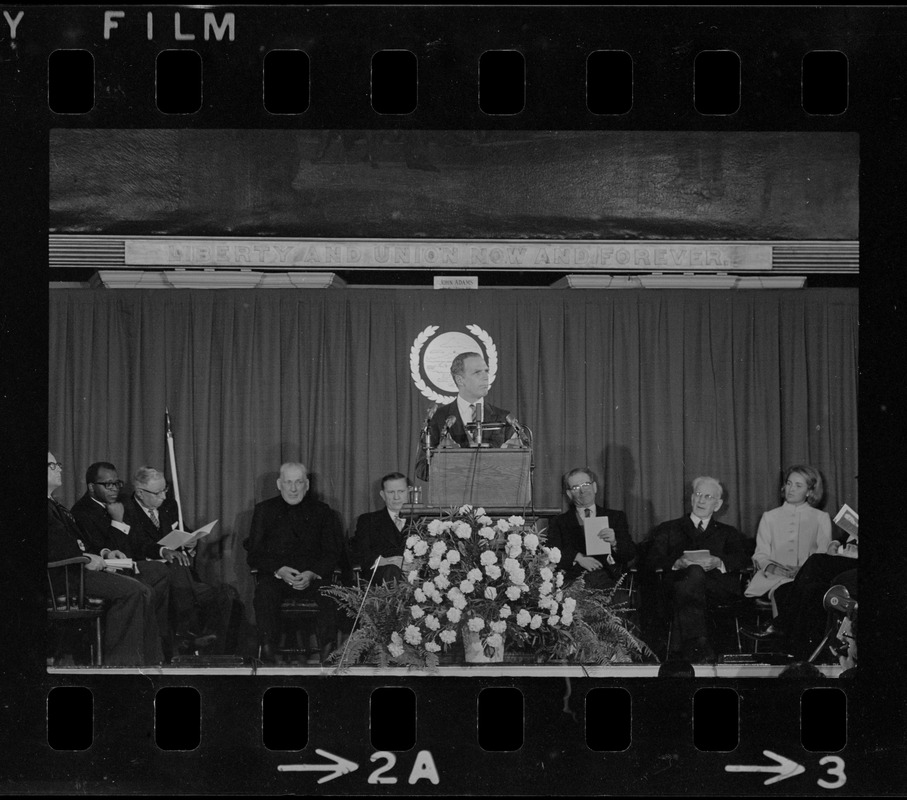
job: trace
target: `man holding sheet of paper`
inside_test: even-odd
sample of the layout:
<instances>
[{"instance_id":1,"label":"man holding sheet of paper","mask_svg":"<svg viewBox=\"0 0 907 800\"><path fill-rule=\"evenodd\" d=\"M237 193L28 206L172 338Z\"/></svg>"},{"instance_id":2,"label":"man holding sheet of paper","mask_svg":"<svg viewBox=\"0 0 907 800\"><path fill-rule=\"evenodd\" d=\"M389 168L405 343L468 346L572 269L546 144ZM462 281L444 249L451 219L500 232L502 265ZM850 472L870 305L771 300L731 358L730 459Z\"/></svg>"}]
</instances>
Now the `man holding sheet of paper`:
<instances>
[{"instance_id":1,"label":"man holding sheet of paper","mask_svg":"<svg viewBox=\"0 0 907 800\"><path fill-rule=\"evenodd\" d=\"M714 662L715 654L708 638L706 609L711 605L732 600L742 595L739 576L730 574L743 568L749 560L742 535L738 530L715 519L715 515L723 505L723 488L717 479L701 475L693 481L690 514L658 525L653 534L647 565L652 569L664 571L668 590L673 606L672 648L679 644L685 658L695 663Z\"/></svg>"},{"instance_id":2,"label":"man holding sheet of paper","mask_svg":"<svg viewBox=\"0 0 907 800\"><path fill-rule=\"evenodd\" d=\"M238 597L235 589L225 584L213 586L199 580L192 567L193 541L189 544L190 550L162 547L160 541L179 526L175 508L165 503L168 492L165 476L158 470L148 467L141 467L133 475L134 494L124 500L124 521L129 528L128 534L120 533L117 538L119 549L140 563L163 560L169 569L171 582L171 615L179 649L185 652L192 652L203 648L212 653L225 653L230 623Z\"/></svg>"},{"instance_id":3,"label":"man holding sheet of paper","mask_svg":"<svg viewBox=\"0 0 907 800\"><path fill-rule=\"evenodd\" d=\"M568 581L583 576L587 588L608 590L614 586L628 563L635 555L635 545L630 536L626 515L621 511L601 507L595 504L598 487L595 472L587 467L571 469L563 478L563 489L572 507L551 521L547 531L547 545L559 548L561 552L560 566L564 569Z\"/></svg>"}]
</instances>

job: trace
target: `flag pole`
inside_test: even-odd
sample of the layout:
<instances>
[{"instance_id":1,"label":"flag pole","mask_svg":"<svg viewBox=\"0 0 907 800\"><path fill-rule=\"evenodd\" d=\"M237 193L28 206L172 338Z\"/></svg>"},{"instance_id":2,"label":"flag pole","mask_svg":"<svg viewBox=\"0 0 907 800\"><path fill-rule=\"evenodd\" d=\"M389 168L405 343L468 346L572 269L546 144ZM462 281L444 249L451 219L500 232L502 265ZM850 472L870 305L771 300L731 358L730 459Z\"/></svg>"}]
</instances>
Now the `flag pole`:
<instances>
[{"instance_id":1,"label":"flag pole","mask_svg":"<svg viewBox=\"0 0 907 800\"><path fill-rule=\"evenodd\" d=\"M169 412L169 408L165 407L166 433L171 471L174 494L174 498L177 506L179 530L185 531L179 488L177 468L175 456L174 443Z\"/></svg>"}]
</instances>

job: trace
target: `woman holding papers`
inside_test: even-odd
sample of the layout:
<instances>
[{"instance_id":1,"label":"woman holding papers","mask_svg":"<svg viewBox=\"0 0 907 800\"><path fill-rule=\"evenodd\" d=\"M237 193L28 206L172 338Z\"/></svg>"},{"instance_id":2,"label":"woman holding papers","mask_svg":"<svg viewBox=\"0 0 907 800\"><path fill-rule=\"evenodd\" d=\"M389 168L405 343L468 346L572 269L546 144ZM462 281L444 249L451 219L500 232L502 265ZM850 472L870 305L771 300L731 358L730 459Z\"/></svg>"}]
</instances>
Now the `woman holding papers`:
<instances>
[{"instance_id":1,"label":"woman holding papers","mask_svg":"<svg viewBox=\"0 0 907 800\"><path fill-rule=\"evenodd\" d=\"M814 467L806 465L793 465L785 471L781 489L783 505L763 514L758 528L756 548L753 559L756 571L745 592L747 597L761 597L767 595L772 602L773 616L778 616L778 601L784 604L785 586L793 581L802 565L814 553L825 553L831 543L831 520L827 513L816 508L823 498L824 492L821 475Z\"/></svg>"}]
</instances>

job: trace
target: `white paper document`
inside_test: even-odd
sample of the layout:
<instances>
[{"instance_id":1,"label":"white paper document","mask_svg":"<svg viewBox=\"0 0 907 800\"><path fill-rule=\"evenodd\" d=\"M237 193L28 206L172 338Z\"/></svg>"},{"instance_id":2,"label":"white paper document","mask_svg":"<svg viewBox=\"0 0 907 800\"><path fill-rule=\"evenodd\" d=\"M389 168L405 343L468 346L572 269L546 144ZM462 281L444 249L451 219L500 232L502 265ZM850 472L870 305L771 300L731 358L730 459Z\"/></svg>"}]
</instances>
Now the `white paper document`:
<instances>
[{"instance_id":1,"label":"white paper document","mask_svg":"<svg viewBox=\"0 0 907 800\"><path fill-rule=\"evenodd\" d=\"M160 546L173 550L183 547L190 547L209 534L217 523L218 519L211 522L191 533L179 530L173 530L157 542Z\"/></svg>"},{"instance_id":2,"label":"white paper document","mask_svg":"<svg viewBox=\"0 0 907 800\"><path fill-rule=\"evenodd\" d=\"M583 519L586 553L588 556L611 555L611 544L599 538L599 534L604 530L609 528L609 521L607 516L591 517Z\"/></svg>"}]
</instances>

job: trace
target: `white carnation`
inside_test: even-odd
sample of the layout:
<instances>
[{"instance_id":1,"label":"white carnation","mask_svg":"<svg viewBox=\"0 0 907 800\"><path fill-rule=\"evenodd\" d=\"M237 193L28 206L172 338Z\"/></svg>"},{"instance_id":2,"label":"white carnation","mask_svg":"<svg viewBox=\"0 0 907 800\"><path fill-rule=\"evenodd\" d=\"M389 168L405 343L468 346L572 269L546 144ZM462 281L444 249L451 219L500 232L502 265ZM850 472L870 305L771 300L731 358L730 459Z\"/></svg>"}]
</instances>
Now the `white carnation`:
<instances>
[{"instance_id":1,"label":"white carnation","mask_svg":"<svg viewBox=\"0 0 907 800\"><path fill-rule=\"evenodd\" d=\"M465 515L472 511L473 507L469 504L465 504L458 509L457 515Z\"/></svg>"},{"instance_id":2,"label":"white carnation","mask_svg":"<svg viewBox=\"0 0 907 800\"><path fill-rule=\"evenodd\" d=\"M424 616L424 610L418 605L414 605L410 607L411 614L414 619L418 619Z\"/></svg>"},{"instance_id":3,"label":"white carnation","mask_svg":"<svg viewBox=\"0 0 907 800\"><path fill-rule=\"evenodd\" d=\"M416 588L414 592L414 596L415 600L419 603L423 603L428 599L425 593L421 588Z\"/></svg>"},{"instance_id":4,"label":"white carnation","mask_svg":"<svg viewBox=\"0 0 907 800\"><path fill-rule=\"evenodd\" d=\"M511 526L506 520L500 519L495 526L498 531L506 533L511 529Z\"/></svg>"},{"instance_id":5,"label":"white carnation","mask_svg":"<svg viewBox=\"0 0 907 800\"><path fill-rule=\"evenodd\" d=\"M480 559L480 563L485 566L497 563L497 557L493 550L486 550L481 553Z\"/></svg>"},{"instance_id":6,"label":"white carnation","mask_svg":"<svg viewBox=\"0 0 907 800\"><path fill-rule=\"evenodd\" d=\"M539 593L542 595L550 595L554 588L551 582L546 580L541 583L539 587Z\"/></svg>"},{"instance_id":7,"label":"white carnation","mask_svg":"<svg viewBox=\"0 0 907 800\"><path fill-rule=\"evenodd\" d=\"M412 550L408 549L404 551L403 558L405 563L412 563L414 559L414 555Z\"/></svg>"},{"instance_id":8,"label":"white carnation","mask_svg":"<svg viewBox=\"0 0 907 800\"><path fill-rule=\"evenodd\" d=\"M413 546L413 553L417 556L424 556L428 550L428 544L423 540L418 540Z\"/></svg>"},{"instance_id":9,"label":"white carnation","mask_svg":"<svg viewBox=\"0 0 907 800\"><path fill-rule=\"evenodd\" d=\"M571 597L567 597L564 601L563 604L565 611L573 612L576 607L577 602L575 598Z\"/></svg>"},{"instance_id":10,"label":"white carnation","mask_svg":"<svg viewBox=\"0 0 907 800\"><path fill-rule=\"evenodd\" d=\"M461 610L455 607L447 610L446 616L448 621L455 624L459 622L461 618L462 614Z\"/></svg>"},{"instance_id":11,"label":"white carnation","mask_svg":"<svg viewBox=\"0 0 907 800\"><path fill-rule=\"evenodd\" d=\"M399 658L403 654L404 650L403 646L399 644L391 643L387 645L387 648L392 657Z\"/></svg>"},{"instance_id":12,"label":"white carnation","mask_svg":"<svg viewBox=\"0 0 907 800\"><path fill-rule=\"evenodd\" d=\"M561 622L563 626L569 626L572 622L573 618L573 614L568 612L564 612L561 618Z\"/></svg>"},{"instance_id":13,"label":"white carnation","mask_svg":"<svg viewBox=\"0 0 907 800\"><path fill-rule=\"evenodd\" d=\"M436 557L429 558L428 565L432 570L438 570L442 562L440 558Z\"/></svg>"},{"instance_id":14,"label":"white carnation","mask_svg":"<svg viewBox=\"0 0 907 800\"><path fill-rule=\"evenodd\" d=\"M498 633L494 633L487 638L486 643L489 646L496 649L503 646L503 640L502 636Z\"/></svg>"},{"instance_id":15,"label":"white carnation","mask_svg":"<svg viewBox=\"0 0 907 800\"><path fill-rule=\"evenodd\" d=\"M524 546L531 551L535 552L539 546L540 541L537 535L533 533L528 533L524 538Z\"/></svg>"},{"instance_id":16,"label":"white carnation","mask_svg":"<svg viewBox=\"0 0 907 800\"><path fill-rule=\"evenodd\" d=\"M486 509L485 511L484 507L480 507L476 509L475 508L475 513L476 517L483 517L486 513Z\"/></svg>"},{"instance_id":17,"label":"white carnation","mask_svg":"<svg viewBox=\"0 0 907 800\"><path fill-rule=\"evenodd\" d=\"M444 642L448 644L453 643L456 639L456 632L452 630L446 629L439 634L439 638Z\"/></svg>"},{"instance_id":18,"label":"white carnation","mask_svg":"<svg viewBox=\"0 0 907 800\"><path fill-rule=\"evenodd\" d=\"M434 578L434 584L438 589L442 590L446 589L450 586L450 582L447 576L442 572Z\"/></svg>"},{"instance_id":19,"label":"white carnation","mask_svg":"<svg viewBox=\"0 0 907 800\"><path fill-rule=\"evenodd\" d=\"M544 567L539 570L539 575L543 581L551 581L554 574L552 570L548 567Z\"/></svg>"},{"instance_id":20,"label":"white carnation","mask_svg":"<svg viewBox=\"0 0 907 800\"><path fill-rule=\"evenodd\" d=\"M517 615L515 620L518 626L522 627L526 627L531 621L532 617L529 612L525 609L521 609Z\"/></svg>"},{"instance_id":21,"label":"white carnation","mask_svg":"<svg viewBox=\"0 0 907 800\"><path fill-rule=\"evenodd\" d=\"M472 534L472 528L467 522L459 522L455 527L454 532L457 537L463 539L469 539Z\"/></svg>"},{"instance_id":22,"label":"white carnation","mask_svg":"<svg viewBox=\"0 0 907 800\"><path fill-rule=\"evenodd\" d=\"M512 613L512 611L509 605L505 604L499 609L499 616L503 619L510 617Z\"/></svg>"},{"instance_id":23,"label":"white carnation","mask_svg":"<svg viewBox=\"0 0 907 800\"><path fill-rule=\"evenodd\" d=\"M446 556L446 560L451 564L458 564L461 560L461 555L459 551L455 549L451 549Z\"/></svg>"},{"instance_id":24,"label":"white carnation","mask_svg":"<svg viewBox=\"0 0 907 800\"><path fill-rule=\"evenodd\" d=\"M485 588L484 597L489 600L495 600L497 595L497 590L493 587L489 586Z\"/></svg>"},{"instance_id":25,"label":"white carnation","mask_svg":"<svg viewBox=\"0 0 907 800\"><path fill-rule=\"evenodd\" d=\"M492 631L496 633L504 633L507 628L507 623L501 620L497 621L491 622L489 626Z\"/></svg>"},{"instance_id":26,"label":"white carnation","mask_svg":"<svg viewBox=\"0 0 907 800\"><path fill-rule=\"evenodd\" d=\"M428 523L427 527L428 531L431 535L436 536L440 534L442 530L442 523L439 519L435 519Z\"/></svg>"},{"instance_id":27,"label":"white carnation","mask_svg":"<svg viewBox=\"0 0 907 800\"><path fill-rule=\"evenodd\" d=\"M481 581L483 577L481 570L477 568L472 568L467 574L467 579L474 583Z\"/></svg>"},{"instance_id":28,"label":"white carnation","mask_svg":"<svg viewBox=\"0 0 907 800\"><path fill-rule=\"evenodd\" d=\"M431 614L425 616L424 622L425 626L431 630L438 630L440 626L440 622L437 617Z\"/></svg>"},{"instance_id":29,"label":"white carnation","mask_svg":"<svg viewBox=\"0 0 907 800\"><path fill-rule=\"evenodd\" d=\"M500 568L496 565L490 565L485 568L485 572L491 580L496 580L500 577L502 573Z\"/></svg>"},{"instance_id":30,"label":"white carnation","mask_svg":"<svg viewBox=\"0 0 907 800\"><path fill-rule=\"evenodd\" d=\"M485 624L484 620L482 618L474 617L468 620L467 625L469 629L473 632L479 632L484 628Z\"/></svg>"},{"instance_id":31,"label":"white carnation","mask_svg":"<svg viewBox=\"0 0 907 800\"><path fill-rule=\"evenodd\" d=\"M408 625L404 632L404 638L407 643L414 645L421 643L422 637L418 628L414 625Z\"/></svg>"},{"instance_id":32,"label":"white carnation","mask_svg":"<svg viewBox=\"0 0 907 800\"><path fill-rule=\"evenodd\" d=\"M561 558L561 554L560 550L556 547L552 547L548 549L548 557L550 562L555 564L560 562Z\"/></svg>"},{"instance_id":33,"label":"white carnation","mask_svg":"<svg viewBox=\"0 0 907 800\"><path fill-rule=\"evenodd\" d=\"M477 518L477 522L483 526L491 526L493 522L491 518L486 515L482 515Z\"/></svg>"},{"instance_id":34,"label":"white carnation","mask_svg":"<svg viewBox=\"0 0 907 800\"><path fill-rule=\"evenodd\" d=\"M560 620L559 616L553 613L548 619L548 624L553 627L557 626Z\"/></svg>"},{"instance_id":35,"label":"white carnation","mask_svg":"<svg viewBox=\"0 0 907 800\"><path fill-rule=\"evenodd\" d=\"M434 543L431 549L431 556L435 557L439 557L443 556L447 549L447 545L443 540L439 540Z\"/></svg>"},{"instance_id":36,"label":"white carnation","mask_svg":"<svg viewBox=\"0 0 907 800\"><path fill-rule=\"evenodd\" d=\"M510 573L516 570L520 569L520 564L516 559L512 558L508 558L504 560L503 565L504 570Z\"/></svg>"},{"instance_id":37,"label":"white carnation","mask_svg":"<svg viewBox=\"0 0 907 800\"><path fill-rule=\"evenodd\" d=\"M424 644L425 649L429 652L435 653L441 651L441 646L434 642L429 641Z\"/></svg>"},{"instance_id":38,"label":"white carnation","mask_svg":"<svg viewBox=\"0 0 907 800\"><path fill-rule=\"evenodd\" d=\"M525 523L524 517L515 515L508 518L509 523L514 526L523 526Z\"/></svg>"},{"instance_id":39,"label":"white carnation","mask_svg":"<svg viewBox=\"0 0 907 800\"><path fill-rule=\"evenodd\" d=\"M519 587L520 586L512 585L506 589L506 596L512 601L517 601L521 594Z\"/></svg>"},{"instance_id":40,"label":"white carnation","mask_svg":"<svg viewBox=\"0 0 907 800\"><path fill-rule=\"evenodd\" d=\"M490 540L495 537L495 532L493 528L486 526L480 529L478 533L480 537Z\"/></svg>"},{"instance_id":41,"label":"white carnation","mask_svg":"<svg viewBox=\"0 0 907 800\"><path fill-rule=\"evenodd\" d=\"M532 616L530 624L530 628L534 630L539 628L542 624L543 620L540 614L536 614Z\"/></svg>"},{"instance_id":42,"label":"white carnation","mask_svg":"<svg viewBox=\"0 0 907 800\"><path fill-rule=\"evenodd\" d=\"M463 580L459 585L460 591L464 594L469 594L473 592L475 587L472 582L467 580Z\"/></svg>"},{"instance_id":43,"label":"white carnation","mask_svg":"<svg viewBox=\"0 0 907 800\"><path fill-rule=\"evenodd\" d=\"M414 548L415 544L421 541L419 536L414 534L409 536L406 540L405 545L408 548Z\"/></svg>"}]
</instances>

